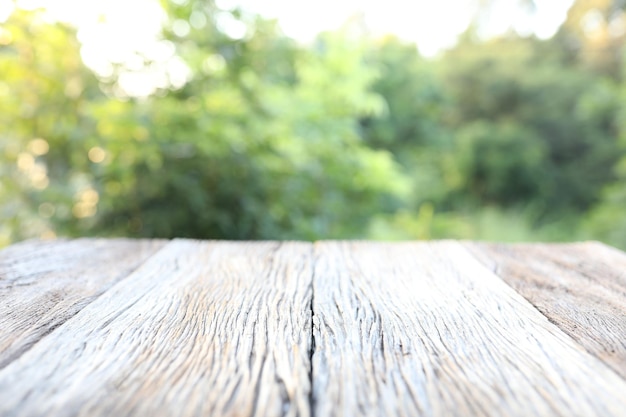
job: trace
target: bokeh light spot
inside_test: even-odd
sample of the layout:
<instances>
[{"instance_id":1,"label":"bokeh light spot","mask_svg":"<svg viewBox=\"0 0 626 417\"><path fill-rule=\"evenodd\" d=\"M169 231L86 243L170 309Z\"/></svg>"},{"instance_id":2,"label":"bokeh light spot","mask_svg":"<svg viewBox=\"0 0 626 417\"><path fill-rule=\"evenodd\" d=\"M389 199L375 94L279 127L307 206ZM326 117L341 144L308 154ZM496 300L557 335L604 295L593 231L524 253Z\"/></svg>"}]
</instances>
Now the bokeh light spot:
<instances>
[{"instance_id":1,"label":"bokeh light spot","mask_svg":"<svg viewBox=\"0 0 626 417\"><path fill-rule=\"evenodd\" d=\"M47 154L49 150L49 146L48 142L44 139L40 138L35 138L29 142L27 147L30 152L34 155L39 156Z\"/></svg>"},{"instance_id":2,"label":"bokeh light spot","mask_svg":"<svg viewBox=\"0 0 626 417\"><path fill-rule=\"evenodd\" d=\"M100 147L96 146L97 147L92 147L88 152L88 157L91 162L96 163L101 163L105 160L106 156L106 151Z\"/></svg>"}]
</instances>

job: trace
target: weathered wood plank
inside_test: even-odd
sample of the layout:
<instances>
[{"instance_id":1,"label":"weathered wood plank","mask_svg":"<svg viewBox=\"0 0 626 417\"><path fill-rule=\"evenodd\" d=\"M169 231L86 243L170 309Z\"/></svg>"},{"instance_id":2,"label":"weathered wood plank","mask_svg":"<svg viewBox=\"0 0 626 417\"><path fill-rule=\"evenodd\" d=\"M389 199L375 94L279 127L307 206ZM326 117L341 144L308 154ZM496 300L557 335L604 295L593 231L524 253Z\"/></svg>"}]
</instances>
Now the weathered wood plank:
<instances>
[{"instance_id":1,"label":"weathered wood plank","mask_svg":"<svg viewBox=\"0 0 626 417\"><path fill-rule=\"evenodd\" d=\"M626 382L599 360L591 355L551 323L520 295L476 260L457 242L378 244L370 243L318 243L315 247L313 318L314 322L313 403L316 416L358 415L385 416L623 416L626 409Z\"/></svg>"},{"instance_id":2,"label":"weathered wood plank","mask_svg":"<svg viewBox=\"0 0 626 417\"><path fill-rule=\"evenodd\" d=\"M145 263L129 277L112 288L0 372L0 415L7 416L262 416L309 416L310 373L311 295L311 245L302 243L213 243L180 240L172 242Z\"/></svg>"},{"instance_id":3,"label":"weathered wood plank","mask_svg":"<svg viewBox=\"0 0 626 417\"><path fill-rule=\"evenodd\" d=\"M118 281L126 276L163 245L163 241L143 241L123 239L80 239L71 241L27 241L0 251L0 369L28 350L31 346L75 314Z\"/></svg>"},{"instance_id":4,"label":"weathered wood plank","mask_svg":"<svg viewBox=\"0 0 626 417\"><path fill-rule=\"evenodd\" d=\"M616 372L626 379L626 254L597 242L573 244L520 244L510 245L479 243L464 243L476 257L528 300L551 321L591 353L605 362Z\"/></svg>"}]
</instances>

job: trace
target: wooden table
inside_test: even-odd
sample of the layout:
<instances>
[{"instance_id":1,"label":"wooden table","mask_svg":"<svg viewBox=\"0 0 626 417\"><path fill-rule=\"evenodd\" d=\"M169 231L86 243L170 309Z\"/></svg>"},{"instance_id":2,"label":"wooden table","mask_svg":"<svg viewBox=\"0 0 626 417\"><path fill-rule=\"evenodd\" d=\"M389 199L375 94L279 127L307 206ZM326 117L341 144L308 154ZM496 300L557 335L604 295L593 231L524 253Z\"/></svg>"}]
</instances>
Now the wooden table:
<instances>
[{"instance_id":1,"label":"wooden table","mask_svg":"<svg viewBox=\"0 0 626 417\"><path fill-rule=\"evenodd\" d=\"M27 241L0 251L0 416L474 416L626 416L626 254L599 243L502 245L450 241L394 243L342 242L240 242L81 239L61 241Z\"/></svg>"}]
</instances>

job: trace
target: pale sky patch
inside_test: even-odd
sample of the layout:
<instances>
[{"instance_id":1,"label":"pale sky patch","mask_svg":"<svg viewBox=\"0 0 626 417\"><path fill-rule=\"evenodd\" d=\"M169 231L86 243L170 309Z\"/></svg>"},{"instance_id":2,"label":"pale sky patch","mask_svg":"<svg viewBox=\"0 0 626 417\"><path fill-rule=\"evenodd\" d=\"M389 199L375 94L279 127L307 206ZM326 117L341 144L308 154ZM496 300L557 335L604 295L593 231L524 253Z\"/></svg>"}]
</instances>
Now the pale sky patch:
<instances>
[{"instance_id":1,"label":"pale sky patch","mask_svg":"<svg viewBox=\"0 0 626 417\"><path fill-rule=\"evenodd\" d=\"M433 56L443 49L453 46L459 34L466 30L476 12L477 0L384 0L318 0L314 2L279 0L216 0L217 6L227 9L238 7L278 20L285 34L305 42L311 40L321 31L338 29L351 17L361 13L369 30L375 35L394 34L405 40L415 42L422 53L427 56ZM165 14L155 0L20 0L19 4L27 7L44 6L57 18L73 23L78 27L82 42L86 47L86 54L100 54L118 60L140 48L151 48ZM565 19L573 0L535 0L536 12L531 16L520 12L518 0L501 0L495 6L487 20L483 22L483 33L487 36L497 35L512 28L525 35L533 33L543 39L553 36ZM10 11L12 0L0 0L0 19ZM235 37L241 35L242 28L225 24Z\"/></svg>"},{"instance_id":2,"label":"pale sky patch","mask_svg":"<svg viewBox=\"0 0 626 417\"><path fill-rule=\"evenodd\" d=\"M55 19L70 23L77 27L79 40L82 44L81 53L84 63L102 76L112 75L112 63L124 63L135 73L121 78L120 82L126 90L138 85L137 91L128 91L129 95L147 95L151 93L148 83L163 85L165 78L179 86L188 74L183 74L179 61L171 62L174 55L173 45L159 38L160 27L166 17L157 0L18 0L19 5L26 8L45 7ZM341 28L349 18L359 15L371 35L394 34L404 40L416 43L422 55L431 57L454 45L459 35L467 29L476 12L477 0L384 0L318 0L314 2L279 0L216 0L217 5L224 9L242 8L277 20L285 34L303 42L308 42L321 32ZM553 36L564 21L573 0L536 0L535 14L520 13L518 0L501 0L483 22L482 34L487 37L497 35L512 29L523 35L533 34L544 39ZM245 35L245 28L239 22L222 19L223 31L236 39ZM13 0L0 0L0 22L7 18L12 9ZM139 55L148 56L155 64L142 70ZM189 29L189 23L183 22L176 29L181 33ZM204 25L197 16L190 22L195 28Z\"/></svg>"},{"instance_id":3,"label":"pale sky patch","mask_svg":"<svg viewBox=\"0 0 626 417\"><path fill-rule=\"evenodd\" d=\"M474 0L419 0L415 1L397 0L318 0L314 2L298 2L283 0L216 0L217 5L224 8L241 7L258 13L266 17L278 19L282 28L287 35L306 42L312 39L321 31L338 29L352 16L362 14L367 27L374 35L393 34L408 41L415 42L423 55L434 56L439 52L454 45L459 35L467 29L476 13L478 2ZM574 0L535 0L536 12L531 16L521 13L518 0L500 0L494 8L482 31L487 36L494 36L513 28L523 35L534 34L543 39L553 36L564 21Z\"/></svg>"}]
</instances>

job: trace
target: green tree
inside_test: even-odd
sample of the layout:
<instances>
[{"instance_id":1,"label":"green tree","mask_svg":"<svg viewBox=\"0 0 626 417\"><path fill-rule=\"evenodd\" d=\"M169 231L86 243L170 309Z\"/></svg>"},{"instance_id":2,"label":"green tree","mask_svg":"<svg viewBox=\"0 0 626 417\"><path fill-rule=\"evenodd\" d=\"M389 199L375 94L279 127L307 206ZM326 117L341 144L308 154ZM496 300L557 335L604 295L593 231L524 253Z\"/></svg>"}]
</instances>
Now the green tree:
<instances>
[{"instance_id":1,"label":"green tree","mask_svg":"<svg viewBox=\"0 0 626 417\"><path fill-rule=\"evenodd\" d=\"M437 146L442 139L441 114L446 103L446 97L441 84L435 73L436 69L435 65L420 56L414 44L406 43L391 36L369 44L368 61L381 74L372 85L372 90L383 98L386 104L384 112L361 120L362 135L370 146L391 151L403 162L409 163L411 155L427 147Z\"/></svg>"},{"instance_id":2,"label":"green tree","mask_svg":"<svg viewBox=\"0 0 626 417\"><path fill-rule=\"evenodd\" d=\"M82 64L74 31L65 25L48 23L41 11L27 12L17 10L0 27L0 129L0 212L2 220L0 227L0 244L33 236L52 233L50 222L56 219L63 221L72 217L72 203L82 183L88 180L88 151L97 141L91 134L94 121L86 111L87 103L103 97L99 89L97 80Z\"/></svg>"},{"instance_id":3,"label":"green tree","mask_svg":"<svg viewBox=\"0 0 626 417\"><path fill-rule=\"evenodd\" d=\"M618 161L613 167L616 178L613 182L604 187L601 201L590 211L585 223L589 235L626 250L626 214L624 210L626 205L626 109L622 104L618 113L619 142L614 151L618 157ZM619 103L623 103L626 98L626 85L622 83L618 90Z\"/></svg>"},{"instance_id":4,"label":"green tree","mask_svg":"<svg viewBox=\"0 0 626 417\"><path fill-rule=\"evenodd\" d=\"M402 213L412 212L418 217L419 207L425 204L437 204L443 200L449 189L445 182L443 171L446 154L450 151L452 132L444 126L442 122L449 99L437 74L438 64L421 57L415 46L393 37L386 37L369 43L367 56L369 65L379 72L379 76L370 88L384 100L384 111L361 119L361 134L364 140L370 147L391 152L401 166L404 173L410 179L411 187L410 197L402 208Z\"/></svg>"},{"instance_id":5,"label":"green tree","mask_svg":"<svg viewBox=\"0 0 626 417\"><path fill-rule=\"evenodd\" d=\"M140 225L136 233L143 235L243 238L315 238L323 236L357 236L372 213L389 209L403 194L403 179L388 152L369 150L358 138L356 121L359 115L375 111L378 100L366 91L372 77L362 61L357 45L330 35L320 39L316 49L298 53L293 63L292 77L272 79L239 55L233 63L221 55L222 67L208 76L192 67L194 76L184 88L166 97L144 103L142 113L132 119L144 120L149 135L141 151L135 153L134 163L122 170L107 169L102 177L108 183L125 185L124 194L104 212L96 227L100 229L110 228L113 220ZM126 109L119 112L119 119L111 121L111 134L107 140L112 144L127 130L124 120L131 112ZM121 145L111 151L121 157L129 153L128 145ZM208 59L215 59L216 51L204 51ZM104 109L101 114L112 114L111 109Z\"/></svg>"},{"instance_id":6,"label":"green tree","mask_svg":"<svg viewBox=\"0 0 626 417\"><path fill-rule=\"evenodd\" d=\"M15 184L3 194L47 219L48 224L62 234L82 235L86 234L210 238L303 238L365 236L367 220L375 213L393 210L403 200L407 184L389 152L369 149L358 136L358 119L380 111L380 99L368 90L376 75L366 66L362 44L346 34L323 35L313 48L303 49L281 35L274 24L239 11L220 11L208 2L166 3L170 19L163 31L187 66L187 82L181 87L161 88L153 96L137 99L117 95L124 90L115 77L99 82L108 97L99 90L97 79L83 67L73 33L65 27L40 23L49 33L61 30L65 37L58 41L65 49L47 43L50 33L38 38L36 48L75 64L78 81L69 80L72 68L52 60L43 60L32 76L33 82L45 84L50 76L58 86L38 93L39 101L33 105L38 116L36 132L6 132L21 146L28 146L32 138L43 138L48 152L28 160L45 171L45 190L24 188L20 150L2 152L13 166ZM32 63L7 53L4 65L13 69L16 86L23 82L22 69ZM33 15L13 15L8 25L33 25ZM79 93L66 98L66 91L74 82L81 86ZM17 112L20 95L4 105ZM33 120L24 120L20 130L32 128ZM3 210L20 210L15 204L3 204ZM34 92L30 87L16 92L25 96ZM30 48L33 42L24 41L24 48ZM118 67L118 76L128 69ZM244 29L235 34L231 27Z\"/></svg>"},{"instance_id":7,"label":"green tree","mask_svg":"<svg viewBox=\"0 0 626 417\"><path fill-rule=\"evenodd\" d=\"M622 0L576 0L568 12L567 19L561 27L554 40L563 51L567 51L573 64L581 65L599 74L609 76L615 79L619 78L621 75L623 45L626 38L626 30L624 30L624 21L626 17L625 9L626 5Z\"/></svg>"},{"instance_id":8,"label":"green tree","mask_svg":"<svg viewBox=\"0 0 626 417\"><path fill-rule=\"evenodd\" d=\"M508 140L510 152L500 153L500 161L486 173L484 163L490 159L489 153L484 153L484 158L473 158L478 165L453 163L452 170L465 169L454 176L463 178L460 184L481 184L486 177L496 182L500 178L508 178L507 187L490 188L489 200L502 204L516 202L537 204L540 215L556 217L570 211L580 214L598 200L600 188L614 178L611 168L615 161L615 114L618 104L609 84L576 67L567 67L557 54L550 54L553 45L532 39L504 38L480 44L462 43L445 57L446 69L446 85L453 100L449 115L448 123L459 133L456 138L458 158L464 159L469 147L474 146L473 152L492 152L496 143ZM472 145L465 144L467 135L461 132L473 128L475 122L482 122L483 132L469 141ZM481 187L461 190L482 203Z\"/></svg>"}]
</instances>

